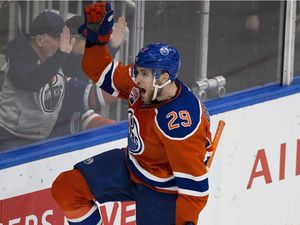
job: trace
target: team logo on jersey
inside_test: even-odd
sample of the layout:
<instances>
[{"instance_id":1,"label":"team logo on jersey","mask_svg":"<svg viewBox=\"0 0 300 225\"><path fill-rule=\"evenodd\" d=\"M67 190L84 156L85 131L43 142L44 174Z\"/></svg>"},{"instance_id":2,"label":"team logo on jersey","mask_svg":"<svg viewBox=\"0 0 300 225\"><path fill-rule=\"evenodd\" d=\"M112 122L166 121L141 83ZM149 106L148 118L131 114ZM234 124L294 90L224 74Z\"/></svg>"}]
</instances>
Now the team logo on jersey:
<instances>
[{"instance_id":1,"label":"team logo on jersey","mask_svg":"<svg viewBox=\"0 0 300 225\"><path fill-rule=\"evenodd\" d=\"M140 135L140 130L138 121L134 114L134 110L133 109L129 109L128 112L128 120L129 124L128 131L128 149L131 153L136 154L141 154L144 150L144 144Z\"/></svg>"},{"instance_id":2,"label":"team logo on jersey","mask_svg":"<svg viewBox=\"0 0 300 225\"><path fill-rule=\"evenodd\" d=\"M133 87L130 93L129 98L129 103L132 105L135 103L139 96L139 89L135 87Z\"/></svg>"},{"instance_id":3,"label":"team logo on jersey","mask_svg":"<svg viewBox=\"0 0 300 225\"><path fill-rule=\"evenodd\" d=\"M47 83L43 88L41 88L39 95L39 99L40 105L43 111L47 113L51 113L55 111L62 103L63 97L64 99L65 87L65 80L63 75L58 73L52 78L51 82Z\"/></svg>"}]
</instances>

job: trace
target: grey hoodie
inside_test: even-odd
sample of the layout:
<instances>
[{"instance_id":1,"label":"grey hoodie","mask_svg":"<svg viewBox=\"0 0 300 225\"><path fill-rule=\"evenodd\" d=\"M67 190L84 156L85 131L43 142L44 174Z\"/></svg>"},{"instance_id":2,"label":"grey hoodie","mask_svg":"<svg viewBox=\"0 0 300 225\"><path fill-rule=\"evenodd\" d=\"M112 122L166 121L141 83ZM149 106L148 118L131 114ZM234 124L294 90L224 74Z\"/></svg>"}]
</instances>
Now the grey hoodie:
<instances>
[{"instance_id":1,"label":"grey hoodie","mask_svg":"<svg viewBox=\"0 0 300 225\"><path fill-rule=\"evenodd\" d=\"M67 54L58 50L54 55L42 63L38 56L32 48L30 42L30 37L25 35L19 37L11 42L7 47L6 56L8 58L9 68L4 81L0 95L0 126L15 136L31 139L40 140L48 137L52 130L56 122L60 110L62 106L62 102L65 92L65 79L63 74L59 72L62 64Z\"/></svg>"}]
</instances>

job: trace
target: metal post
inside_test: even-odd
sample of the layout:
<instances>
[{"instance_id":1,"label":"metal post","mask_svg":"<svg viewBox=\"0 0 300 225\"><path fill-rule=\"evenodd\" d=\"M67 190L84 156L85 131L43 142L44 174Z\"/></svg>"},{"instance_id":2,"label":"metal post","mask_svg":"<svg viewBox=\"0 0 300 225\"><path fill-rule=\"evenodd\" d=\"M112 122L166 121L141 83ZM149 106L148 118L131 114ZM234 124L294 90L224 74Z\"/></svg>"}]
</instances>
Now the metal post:
<instances>
[{"instance_id":1,"label":"metal post","mask_svg":"<svg viewBox=\"0 0 300 225\"><path fill-rule=\"evenodd\" d=\"M210 4L210 0L205 0L200 2L202 11L200 21L200 32L197 45L198 49L197 54L197 62L195 72L195 80L192 86L193 91L200 99L205 100L208 94L214 97L218 96L219 97L223 97L226 92L225 86L227 82L223 76L217 76L207 80L207 65L208 49L209 27L209 18Z\"/></svg>"},{"instance_id":2,"label":"metal post","mask_svg":"<svg viewBox=\"0 0 300 225\"><path fill-rule=\"evenodd\" d=\"M46 1L39 1L39 13L40 13L46 9Z\"/></svg>"},{"instance_id":3,"label":"metal post","mask_svg":"<svg viewBox=\"0 0 300 225\"><path fill-rule=\"evenodd\" d=\"M124 42L121 46L119 52L118 51L119 56L119 60L123 62L124 66L128 64L129 50L129 32L128 27L125 31ZM119 121L122 119L122 107L123 101L120 99L118 99L116 105L116 120ZM122 1L121 4L121 15L124 16L126 15L126 9L127 5L126 2Z\"/></svg>"},{"instance_id":4,"label":"metal post","mask_svg":"<svg viewBox=\"0 0 300 225\"><path fill-rule=\"evenodd\" d=\"M209 16L210 4L210 0L200 1L202 13L201 14L200 32L197 45L198 46L197 57L196 70L195 77L196 81L204 79L208 78L207 77L207 65L208 47L209 27Z\"/></svg>"},{"instance_id":5,"label":"metal post","mask_svg":"<svg viewBox=\"0 0 300 225\"><path fill-rule=\"evenodd\" d=\"M282 85L290 85L293 79L294 67L294 54L295 36L296 14L296 3L298 3L294 0L290 0L286 1L286 11L285 9L286 15L285 20L284 43L283 64Z\"/></svg>"},{"instance_id":6,"label":"metal post","mask_svg":"<svg viewBox=\"0 0 300 225\"><path fill-rule=\"evenodd\" d=\"M82 1L78 1L77 4L77 13L78 15L82 15L83 11L82 6Z\"/></svg>"},{"instance_id":7,"label":"metal post","mask_svg":"<svg viewBox=\"0 0 300 225\"><path fill-rule=\"evenodd\" d=\"M135 13L134 20L133 39L133 54L132 54L134 57L143 46L144 44L144 25L145 7L145 1L143 0L142 1L138 0L135 3Z\"/></svg>"},{"instance_id":8,"label":"metal post","mask_svg":"<svg viewBox=\"0 0 300 225\"><path fill-rule=\"evenodd\" d=\"M17 3L15 2L9 2L9 22L8 39L9 41L15 38L17 29L16 27L17 21Z\"/></svg>"},{"instance_id":9,"label":"metal post","mask_svg":"<svg viewBox=\"0 0 300 225\"><path fill-rule=\"evenodd\" d=\"M53 2L54 1L50 0L46 3L49 3L47 4L47 8L50 12L52 10L53 6Z\"/></svg>"},{"instance_id":10,"label":"metal post","mask_svg":"<svg viewBox=\"0 0 300 225\"><path fill-rule=\"evenodd\" d=\"M29 30L31 22L30 13L30 1L28 0L26 1L26 5L25 20L25 32L28 33L29 33Z\"/></svg>"},{"instance_id":11,"label":"metal post","mask_svg":"<svg viewBox=\"0 0 300 225\"><path fill-rule=\"evenodd\" d=\"M31 21L40 14L40 11L39 2L32 2L32 16Z\"/></svg>"},{"instance_id":12,"label":"metal post","mask_svg":"<svg viewBox=\"0 0 300 225\"><path fill-rule=\"evenodd\" d=\"M65 20L67 19L68 15L69 2L67 1L60 1L59 4L59 13L61 17Z\"/></svg>"}]
</instances>

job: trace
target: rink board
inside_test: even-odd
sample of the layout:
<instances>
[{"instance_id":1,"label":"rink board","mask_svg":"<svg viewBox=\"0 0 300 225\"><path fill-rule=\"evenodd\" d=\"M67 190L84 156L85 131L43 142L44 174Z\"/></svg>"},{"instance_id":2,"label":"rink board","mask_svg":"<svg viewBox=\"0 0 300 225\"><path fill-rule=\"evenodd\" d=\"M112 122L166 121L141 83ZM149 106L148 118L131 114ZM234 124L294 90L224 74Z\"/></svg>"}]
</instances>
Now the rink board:
<instances>
[{"instance_id":1,"label":"rink board","mask_svg":"<svg viewBox=\"0 0 300 225\"><path fill-rule=\"evenodd\" d=\"M206 104L212 120L212 134L215 130L219 119L223 119L226 124L213 164L209 172L210 180L210 196L208 204L199 216L199 225L264 225L268 224L277 225L300 225L300 216L298 206L300 199L300 106L300 79L296 78L292 86L286 87L273 85L236 94L217 100L207 101ZM60 172L70 169L75 163L91 156L114 148L126 146L127 122L122 123L90 131L76 136L63 138L6 153L0 154L0 225L22 224L31 225L62 225L64 221L63 214L51 198L50 188L53 181ZM134 202L117 202L99 206L101 210L105 224L112 224L131 225L135 224L135 207Z\"/></svg>"}]
</instances>

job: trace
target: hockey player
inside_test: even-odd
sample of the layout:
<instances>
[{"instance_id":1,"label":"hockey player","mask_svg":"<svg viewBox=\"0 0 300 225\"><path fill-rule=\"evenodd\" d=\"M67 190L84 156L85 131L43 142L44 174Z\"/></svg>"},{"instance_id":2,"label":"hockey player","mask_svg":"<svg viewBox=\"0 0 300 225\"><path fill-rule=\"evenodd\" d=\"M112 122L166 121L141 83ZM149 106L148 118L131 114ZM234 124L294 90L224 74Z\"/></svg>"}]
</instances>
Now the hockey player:
<instances>
[{"instance_id":1,"label":"hockey player","mask_svg":"<svg viewBox=\"0 0 300 225\"><path fill-rule=\"evenodd\" d=\"M180 66L180 57L176 49L166 44L156 43L148 45L141 49L136 58L135 63L125 66L118 62L112 61L106 45L110 37L113 20L113 12L109 3L101 2L85 7L85 23L78 29L87 40L83 63L83 68L90 78L103 89L114 96L128 100L128 147L124 149L115 149L95 156L75 165L74 169L60 174L53 183L52 192L54 198L64 211L69 223L73 225L82 224L82 225L101 224L101 217L95 202L124 201L132 200L136 201L136 221L138 225L196 225L198 221L198 215L206 204L208 197L208 178L205 163L205 158L210 152L211 140L209 116L203 105L185 85L177 78Z\"/></svg>"}]
</instances>

